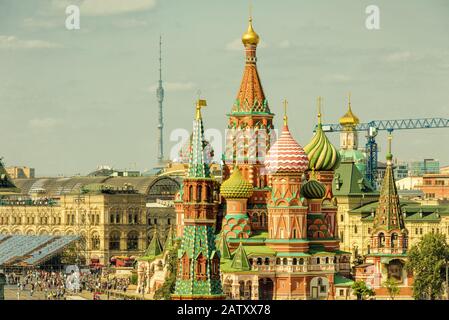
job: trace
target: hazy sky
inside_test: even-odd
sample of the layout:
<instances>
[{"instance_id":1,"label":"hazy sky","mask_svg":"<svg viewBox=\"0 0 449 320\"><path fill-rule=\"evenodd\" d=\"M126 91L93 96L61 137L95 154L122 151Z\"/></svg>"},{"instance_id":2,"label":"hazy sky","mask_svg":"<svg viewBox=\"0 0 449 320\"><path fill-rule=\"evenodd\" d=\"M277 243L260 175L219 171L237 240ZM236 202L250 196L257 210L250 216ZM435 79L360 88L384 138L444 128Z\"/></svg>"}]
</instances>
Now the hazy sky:
<instances>
[{"instance_id":1,"label":"hazy sky","mask_svg":"<svg viewBox=\"0 0 449 320\"><path fill-rule=\"evenodd\" d=\"M244 64L244 52L239 38L247 27L248 1L176 0L0 0L0 82L1 138L0 154L8 165L24 165L35 167L38 175L86 174L103 163L118 168L151 168L156 162L157 102L154 89L158 79L158 38L163 35L163 79L165 83L165 113L166 155L174 144L167 139L175 128L191 129L198 89L209 103L203 113L206 127L223 130L240 83ZM425 117L449 117L449 0L418 1L406 0L387 1L333 0L309 1L287 0L273 1L253 0L254 27L262 41L258 49L258 66L264 89L275 117L275 127L281 124L282 99L289 99L289 125L294 136L302 146L310 140L316 119L315 99L319 95L323 96L324 122L336 122L346 110L346 95L351 90L353 110L363 122L378 119L391 119ZM395 131L393 144L395 156L403 160L438 158L444 166L449 164L449 129ZM65 28L65 7L75 3L81 7L81 30L70 31ZM368 30L365 26L365 7L373 3L380 7L380 30ZM381 133L377 141L384 152L386 143L385 133ZM338 144L338 134L330 134L331 139ZM360 143L364 145L365 139L361 133Z\"/></svg>"}]
</instances>

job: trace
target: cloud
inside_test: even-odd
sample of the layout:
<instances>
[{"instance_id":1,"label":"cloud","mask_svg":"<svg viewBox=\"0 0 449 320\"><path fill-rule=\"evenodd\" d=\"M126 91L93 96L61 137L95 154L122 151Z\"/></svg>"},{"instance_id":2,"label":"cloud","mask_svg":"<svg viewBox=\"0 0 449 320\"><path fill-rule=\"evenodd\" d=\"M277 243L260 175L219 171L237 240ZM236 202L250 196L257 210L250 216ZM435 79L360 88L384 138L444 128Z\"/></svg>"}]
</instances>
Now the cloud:
<instances>
[{"instance_id":1,"label":"cloud","mask_svg":"<svg viewBox=\"0 0 449 320\"><path fill-rule=\"evenodd\" d=\"M195 83L191 82L164 82L163 84L164 90L168 92L172 92L185 91L192 90L198 86ZM158 86L158 84L149 87L149 91L155 93Z\"/></svg>"},{"instance_id":2,"label":"cloud","mask_svg":"<svg viewBox=\"0 0 449 320\"><path fill-rule=\"evenodd\" d=\"M153 8L156 4L156 0L95 0L86 0L82 2L80 9L81 15L99 16L106 15L113 15L125 13L130 12L146 10Z\"/></svg>"},{"instance_id":3,"label":"cloud","mask_svg":"<svg viewBox=\"0 0 449 320\"><path fill-rule=\"evenodd\" d=\"M226 50L233 51L240 51L244 50L244 47L240 38L236 38L236 39L230 42L226 45ZM258 48L266 48L269 46L264 41L260 41L258 45Z\"/></svg>"},{"instance_id":4,"label":"cloud","mask_svg":"<svg viewBox=\"0 0 449 320\"><path fill-rule=\"evenodd\" d=\"M29 120L29 123L28 123L31 128L38 129L50 129L58 126L63 124L63 122L61 119L51 118L36 118Z\"/></svg>"},{"instance_id":5,"label":"cloud","mask_svg":"<svg viewBox=\"0 0 449 320\"><path fill-rule=\"evenodd\" d=\"M291 44L289 40L284 40L280 42L279 45L280 48L290 48L291 46Z\"/></svg>"},{"instance_id":6,"label":"cloud","mask_svg":"<svg viewBox=\"0 0 449 320\"><path fill-rule=\"evenodd\" d=\"M119 20L114 23L115 26L122 28L130 28L143 27L148 25L147 21L135 19L128 19L124 20Z\"/></svg>"},{"instance_id":7,"label":"cloud","mask_svg":"<svg viewBox=\"0 0 449 320\"><path fill-rule=\"evenodd\" d=\"M63 47L61 45L54 43L41 40L22 40L14 36L4 36L0 35L0 49L50 49Z\"/></svg>"},{"instance_id":8,"label":"cloud","mask_svg":"<svg viewBox=\"0 0 449 320\"><path fill-rule=\"evenodd\" d=\"M402 52L397 52L386 55L383 59L384 61L389 62L405 62L410 60L414 58L414 56L411 52L407 51L400 51Z\"/></svg>"},{"instance_id":9,"label":"cloud","mask_svg":"<svg viewBox=\"0 0 449 320\"><path fill-rule=\"evenodd\" d=\"M49 29L54 28L59 26L64 27L64 21L59 21L46 19L46 20L42 19L26 18L23 22L23 26L27 28L34 29Z\"/></svg>"}]
</instances>

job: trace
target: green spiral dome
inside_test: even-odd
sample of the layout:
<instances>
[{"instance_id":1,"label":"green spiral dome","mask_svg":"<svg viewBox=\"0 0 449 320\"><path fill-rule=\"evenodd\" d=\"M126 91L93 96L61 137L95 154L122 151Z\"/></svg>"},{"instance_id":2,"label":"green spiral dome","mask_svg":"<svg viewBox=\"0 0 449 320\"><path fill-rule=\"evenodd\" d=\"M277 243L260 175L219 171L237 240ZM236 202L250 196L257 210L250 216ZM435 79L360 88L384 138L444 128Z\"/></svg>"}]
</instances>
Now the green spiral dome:
<instances>
[{"instance_id":1,"label":"green spiral dome","mask_svg":"<svg viewBox=\"0 0 449 320\"><path fill-rule=\"evenodd\" d=\"M302 186L301 189L302 196L307 199L322 199L325 195L326 190L324 185L316 180L315 179L311 179Z\"/></svg>"},{"instance_id":2,"label":"green spiral dome","mask_svg":"<svg viewBox=\"0 0 449 320\"><path fill-rule=\"evenodd\" d=\"M220 192L223 197L229 199L250 198L253 192L253 188L252 184L246 181L243 177L238 167L235 167L233 172L231 176L221 185Z\"/></svg>"},{"instance_id":3,"label":"green spiral dome","mask_svg":"<svg viewBox=\"0 0 449 320\"><path fill-rule=\"evenodd\" d=\"M316 130L315 134L310 143L305 146L304 149L308 156L309 162L309 170L321 171L334 170L339 166L341 157L339 153L335 147L331 143L323 131L321 123L319 123Z\"/></svg>"}]
</instances>

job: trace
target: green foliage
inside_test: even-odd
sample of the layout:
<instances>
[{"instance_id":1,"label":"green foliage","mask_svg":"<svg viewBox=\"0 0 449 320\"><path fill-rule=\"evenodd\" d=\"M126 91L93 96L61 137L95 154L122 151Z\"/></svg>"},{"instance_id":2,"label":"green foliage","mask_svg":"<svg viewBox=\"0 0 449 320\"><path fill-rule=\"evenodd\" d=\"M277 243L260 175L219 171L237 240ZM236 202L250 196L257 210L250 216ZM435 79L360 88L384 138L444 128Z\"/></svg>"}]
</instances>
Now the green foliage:
<instances>
[{"instance_id":1,"label":"green foliage","mask_svg":"<svg viewBox=\"0 0 449 320\"><path fill-rule=\"evenodd\" d=\"M177 244L170 248L168 260L168 265L167 267L169 275L165 280L164 284L155 292L154 297L155 300L171 300L171 294L174 293L175 289L177 270L177 263L178 261L177 256L178 244Z\"/></svg>"},{"instance_id":2,"label":"green foliage","mask_svg":"<svg viewBox=\"0 0 449 320\"><path fill-rule=\"evenodd\" d=\"M449 247L443 234L435 233L437 234L431 233L424 235L421 241L410 249L408 253L408 260L406 264L406 268L409 272L413 272L414 281L413 284L413 295L415 299L423 299L434 300L442 297L443 291L443 284L445 280L442 271L445 266L447 260L449 260Z\"/></svg>"},{"instance_id":3,"label":"green foliage","mask_svg":"<svg viewBox=\"0 0 449 320\"><path fill-rule=\"evenodd\" d=\"M368 297L374 296L375 294L375 292L371 289L367 287L365 282L363 281L357 281L353 283L352 287L353 293L357 296L357 300L364 300Z\"/></svg>"},{"instance_id":4,"label":"green foliage","mask_svg":"<svg viewBox=\"0 0 449 320\"><path fill-rule=\"evenodd\" d=\"M391 299L394 300L395 296L399 293L400 289L398 285L398 281L393 278L390 278L385 281L384 280L383 287L385 287L386 288L389 294Z\"/></svg>"},{"instance_id":5,"label":"green foliage","mask_svg":"<svg viewBox=\"0 0 449 320\"><path fill-rule=\"evenodd\" d=\"M132 274L130 278L130 284L135 285L137 285L138 279L138 275L136 274Z\"/></svg>"}]
</instances>

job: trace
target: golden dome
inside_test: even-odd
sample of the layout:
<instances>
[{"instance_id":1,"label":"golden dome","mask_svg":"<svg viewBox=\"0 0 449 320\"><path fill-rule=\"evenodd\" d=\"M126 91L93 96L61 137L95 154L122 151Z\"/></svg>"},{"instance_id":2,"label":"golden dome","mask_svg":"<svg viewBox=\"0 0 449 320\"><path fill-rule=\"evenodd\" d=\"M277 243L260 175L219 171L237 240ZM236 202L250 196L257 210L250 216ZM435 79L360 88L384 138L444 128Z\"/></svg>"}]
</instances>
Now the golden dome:
<instances>
[{"instance_id":1,"label":"golden dome","mask_svg":"<svg viewBox=\"0 0 449 320\"><path fill-rule=\"evenodd\" d=\"M254 30L252 26L252 18L249 18L249 21L248 30L243 34L242 38L242 42L245 46L248 45L257 45L259 42L259 36Z\"/></svg>"},{"instance_id":2,"label":"golden dome","mask_svg":"<svg viewBox=\"0 0 449 320\"><path fill-rule=\"evenodd\" d=\"M354 126L360 123L359 118L352 112L351 105L350 97L349 95L348 107L348 111L341 117L339 121L342 126L346 126L350 125Z\"/></svg>"}]
</instances>

